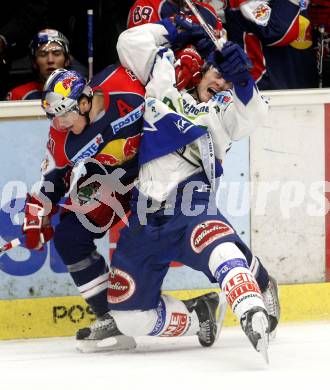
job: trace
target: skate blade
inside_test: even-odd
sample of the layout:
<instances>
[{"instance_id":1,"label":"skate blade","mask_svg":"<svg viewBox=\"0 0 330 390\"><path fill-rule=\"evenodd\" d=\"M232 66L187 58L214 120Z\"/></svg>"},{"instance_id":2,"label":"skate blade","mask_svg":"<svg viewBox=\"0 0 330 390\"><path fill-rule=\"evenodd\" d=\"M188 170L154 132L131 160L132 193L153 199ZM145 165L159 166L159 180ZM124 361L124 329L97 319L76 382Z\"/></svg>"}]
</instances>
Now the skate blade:
<instances>
[{"instance_id":1,"label":"skate blade","mask_svg":"<svg viewBox=\"0 0 330 390\"><path fill-rule=\"evenodd\" d=\"M268 322L266 316L262 313L255 313L252 319L252 327L255 332L259 333L260 337L255 348L263 357L266 363L269 364L268 347L269 341L269 337L267 332L266 331L268 326Z\"/></svg>"},{"instance_id":2,"label":"skate blade","mask_svg":"<svg viewBox=\"0 0 330 390\"><path fill-rule=\"evenodd\" d=\"M273 330L273 331L269 333L269 337L270 341L272 341L276 338L277 332L277 328Z\"/></svg>"},{"instance_id":3,"label":"skate blade","mask_svg":"<svg viewBox=\"0 0 330 390\"><path fill-rule=\"evenodd\" d=\"M76 345L76 350L83 353L104 352L118 351L125 350L131 350L136 348L136 343L133 337L130 337L122 335L121 336L111 337L101 340L77 340Z\"/></svg>"},{"instance_id":4,"label":"skate blade","mask_svg":"<svg viewBox=\"0 0 330 390\"><path fill-rule=\"evenodd\" d=\"M227 308L227 303L226 296L224 292L221 292L217 295L219 295L219 305L217 311L218 318L217 319L217 332L215 340L217 340L219 337L222 329L225 316Z\"/></svg>"}]
</instances>

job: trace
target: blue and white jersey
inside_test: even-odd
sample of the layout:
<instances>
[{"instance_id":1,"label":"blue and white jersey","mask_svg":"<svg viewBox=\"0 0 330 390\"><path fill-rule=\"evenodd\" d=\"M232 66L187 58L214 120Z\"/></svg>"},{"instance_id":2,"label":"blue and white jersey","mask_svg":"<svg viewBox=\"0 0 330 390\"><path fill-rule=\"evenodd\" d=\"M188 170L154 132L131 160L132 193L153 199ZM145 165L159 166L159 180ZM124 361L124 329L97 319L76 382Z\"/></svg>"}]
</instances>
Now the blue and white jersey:
<instances>
[{"instance_id":1,"label":"blue and white jersey","mask_svg":"<svg viewBox=\"0 0 330 390\"><path fill-rule=\"evenodd\" d=\"M144 131L140 148L140 168L138 182L138 188L142 193L159 201L165 200L169 193L181 182L195 174L205 171L209 184L214 185L216 177L222 173L221 164L232 142L247 136L258 126L262 125L267 117L268 107L256 88L253 89L252 97L246 105L236 96L235 91L224 91L216 95L206 103L199 103L193 96L188 93L181 94L175 87L175 75L173 63L173 52L169 49L160 49L155 61L150 80L146 87L146 107L144 117Z\"/></svg>"},{"instance_id":2,"label":"blue and white jersey","mask_svg":"<svg viewBox=\"0 0 330 390\"><path fill-rule=\"evenodd\" d=\"M169 193L181 182L195 174L205 171L209 183L213 186L215 179L221 172L221 164L232 142L247 136L258 126L263 124L267 116L268 107L253 82L250 101L246 102L240 100L235 91L224 91L216 95L206 103L201 103L188 93L180 93L176 88L173 52L168 48L167 31L163 25L150 23L145 25L132 28L123 32L118 41L117 50L122 64L132 70L143 84L146 84L146 108L144 116L144 133L141 141L140 156L140 168L137 186L142 193L159 201L165 200ZM200 129L200 135L196 128Z\"/></svg>"}]
</instances>

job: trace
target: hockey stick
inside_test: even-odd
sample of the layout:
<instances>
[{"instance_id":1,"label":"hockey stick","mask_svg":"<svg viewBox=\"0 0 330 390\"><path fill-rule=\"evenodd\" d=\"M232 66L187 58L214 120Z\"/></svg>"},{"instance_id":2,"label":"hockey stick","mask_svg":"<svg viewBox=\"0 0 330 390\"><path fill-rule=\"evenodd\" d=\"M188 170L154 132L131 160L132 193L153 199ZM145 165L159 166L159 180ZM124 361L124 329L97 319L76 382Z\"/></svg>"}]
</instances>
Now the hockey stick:
<instances>
[{"instance_id":1,"label":"hockey stick","mask_svg":"<svg viewBox=\"0 0 330 390\"><path fill-rule=\"evenodd\" d=\"M302 11L307 9L308 7L308 1L306 0L300 0L299 2L300 10Z\"/></svg>"},{"instance_id":2,"label":"hockey stick","mask_svg":"<svg viewBox=\"0 0 330 390\"><path fill-rule=\"evenodd\" d=\"M90 81L93 75L93 64L94 60L93 53L93 10L88 8L87 12L88 24L88 76Z\"/></svg>"},{"instance_id":3,"label":"hockey stick","mask_svg":"<svg viewBox=\"0 0 330 390\"><path fill-rule=\"evenodd\" d=\"M21 240L19 238L15 238L1 247L0 248L0 254L5 252L20 245L21 245Z\"/></svg>"},{"instance_id":4,"label":"hockey stick","mask_svg":"<svg viewBox=\"0 0 330 390\"><path fill-rule=\"evenodd\" d=\"M322 24L318 29L319 34L317 52L317 60L318 80L318 87L321 88L323 87L323 70L324 50L324 42L325 28Z\"/></svg>"},{"instance_id":5,"label":"hockey stick","mask_svg":"<svg viewBox=\"0 0 330 390\"><path fill-rule=\"evenodd\" d=\"M218 50L221 51L226 40L223 38L217 39L213 31L205 21L203 17L198 10L191 0L184 0L185 2L192 12L196 17L202 27L208 35Z\"/></svg>"}]
</instances>

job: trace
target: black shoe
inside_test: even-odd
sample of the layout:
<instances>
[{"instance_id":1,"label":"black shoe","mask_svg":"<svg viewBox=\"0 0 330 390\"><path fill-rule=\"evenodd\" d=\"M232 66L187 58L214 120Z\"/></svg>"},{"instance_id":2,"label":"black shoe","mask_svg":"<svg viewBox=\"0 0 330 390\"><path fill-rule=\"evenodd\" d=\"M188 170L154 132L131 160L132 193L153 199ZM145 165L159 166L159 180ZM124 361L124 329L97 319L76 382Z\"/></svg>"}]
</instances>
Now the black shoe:
<instances>
[{"instance_id":1,"label":"black shoe","mask_svg":"<svg viewBox=\"0 0 330 390\"><path fill-rule=\"evenodd\" d=\"M76 347L79 351L84 352L111 351L118 350L134 349L136 345L134 338L122 334L118 329L114 319L108 312L101 317L97 318L95 322L89 327L79 329L76 334L77 343ZM101 341L112 338L110 345L101 342Z\"/></svg>"},{"instance_id":2,"label":"black shoe","mask_svg":"<svg viewBox=\"0 0 330 390\"><path fill-rule=\"evenodd\" d=\"M249 339L255 349L262 354L267 363L269 362L268 357L268 350L269 328L269 318L267 313L265 309L261 307L256 306L244 313L240 320L241 326L243 330Z\"/></svg>"},{"instance_id":3,"label":"black shoe","mask_svg":"<svg viewBox=\"0 0 330 390\"><path fill-rule=\"evenodd\" d=\"M219 323L219 313L217 311L220 301L219 296L216 292L212 292L189 300L182 301L190 312L195 310L199 320L200 331L197 333L200 344L205 347L209 347L212 346L216 339L221 326Z\"/></svg>"},{"instance_id":4,"label":"black shoe","mask_svg":"<svg viewBox=\"0 0 330 390\"><path fill-rule=\"evenodd\" d=\"M97 318L94 323L92 323L90 327L83 328L78 330L76 334L76 340L102 340L109 337L114 337L122 334L118 329L116 324L113 318L110 313L106 313L101 317Z\"/></svg>"},{"instance_id":5,"label":"black shoe","mask_svg":"<svg viewBox=\"0 0 330 390\"><path fill-rule=\"evenodd\" d=\"M269 283L266 289L262 294L263 300L269 316L269 333L272 333L275 337L275 330L278 324L280 317L280 305L278 288L276 280L271 276L269 276Z\"/></svg>"}]
</instances>

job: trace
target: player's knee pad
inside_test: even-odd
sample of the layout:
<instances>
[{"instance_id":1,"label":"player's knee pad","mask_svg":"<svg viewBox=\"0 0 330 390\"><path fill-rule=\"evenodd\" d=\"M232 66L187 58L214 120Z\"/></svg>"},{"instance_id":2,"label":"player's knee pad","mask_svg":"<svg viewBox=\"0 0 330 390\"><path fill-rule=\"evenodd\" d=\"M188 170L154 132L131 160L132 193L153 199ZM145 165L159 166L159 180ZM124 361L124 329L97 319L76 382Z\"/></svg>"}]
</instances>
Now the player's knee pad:
<instances>
[{"instance_id":1,"label":"player's knee pad","mask_svg":"<svg viewBox=\"0 0 330 390\"><path fill-rule=\"evenodd\" d=\"M258 284L250 270L243 252L233 243L227 242L219 245L212 251L209 261L209 267L212 273L220 285L221 289L225 292L228 304L239 319L247 311L254 306L264 307L263 302Z\"/></svg>"},{"instance_id":2,"label":"player's knee pad","mask_svg":"<svg viewBox=\"0 0 330 390\"><path fill-rule=\"evenodd\" d=\"M241 250L232 242L226 242L222 243L215 247L211 253L209 260L209 268L214 277L216 278L219 283L221 288L223 288L222 284L226 275L230 270L238 267L243 268L249 268L247 263L246 258Z\"/></svg>"},{"instance_id":3,"label":"player's knee pad","mask_svg":"<svg viewBox=\"0 0 330 390\"><path fill-rule=\"evenodd\" d=\"M199 329L199 322L195 312L190 313L189 311L183 302L170 296L162 295L159 303L156 309L152 309L143 311L138 310L124 311L120 311L112 310L111 313L116 322L118 329L127 336L139 336L143 335L158 336L165 336L170 337L196 334Z\"/></svg>"},{"instance_id":4,"label":"player's knee pad","mask_svg":"<svg viewBox=\"0 0 330 390\"><path fill-rule=\"evenodd\" d=\"M151 332L154 327L157 320L157 313L156 309L152 309L148 310L128 310L126 311L112 310L111 313L116 323L119 330L124 334L128 336L138 336L147 335Z\"/></svg>"},{"instance_id":5,"label":"player's knee pad","mask_svg":"<svg viewBox=\"0 0 330 390\"><path fill-rule=\"evenodd\" d=\"M199 329L199 323L198 318L195 312L190 312L185 304L181 301L171 296L166 295L162 295L156 311L157 311L157 320L153 329L148 335L173 337L187 335L195 335Z\"/></svg>"}]
</instances>

